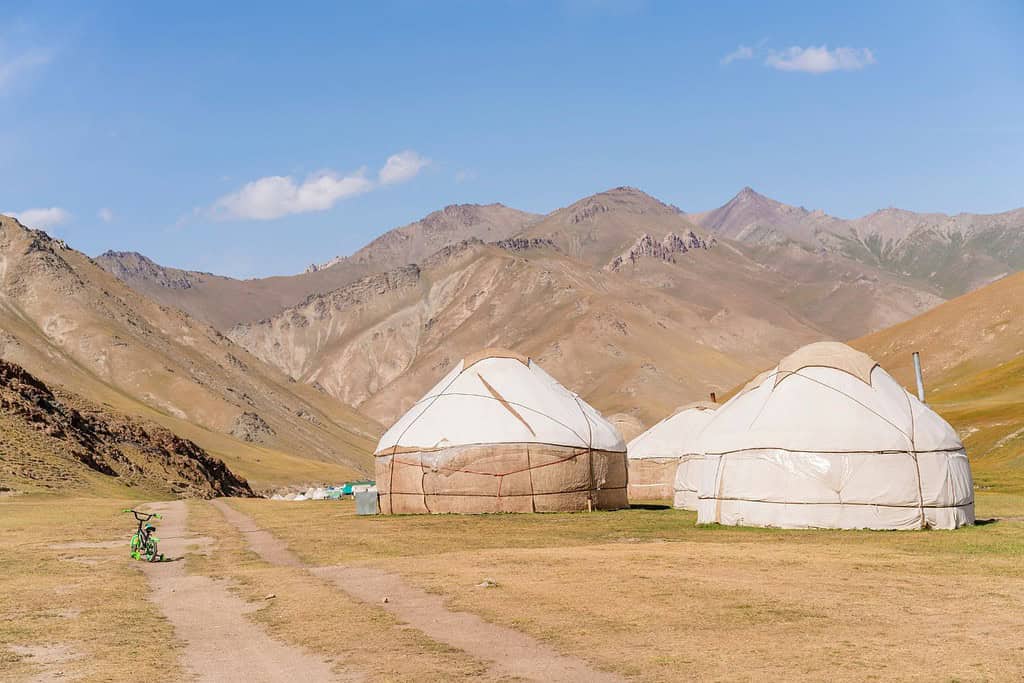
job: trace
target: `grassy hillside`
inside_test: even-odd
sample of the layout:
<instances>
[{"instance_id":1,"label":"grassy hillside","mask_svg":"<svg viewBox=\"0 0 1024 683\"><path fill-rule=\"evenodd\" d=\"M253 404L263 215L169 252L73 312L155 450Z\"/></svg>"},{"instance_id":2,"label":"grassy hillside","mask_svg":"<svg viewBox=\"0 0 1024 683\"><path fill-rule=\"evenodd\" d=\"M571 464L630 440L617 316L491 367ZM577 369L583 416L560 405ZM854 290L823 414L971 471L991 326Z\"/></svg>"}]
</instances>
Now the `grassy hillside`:
<instances>
[{"instance_id":1,"label":"grassy hillside","mask_svg":"<svg viewBox=\"0 0 1024 683\"><path fill-rule=\"evenodd\" d=\"M1011 491L1024 490L1024 273L1018 273L948 302L911 320L854 341L853 345L869 353L906 386L913 387L912 351L921 352L928 403L956 427L968 448L977 482L980 487Z\"/></svg>"}]
</instances>

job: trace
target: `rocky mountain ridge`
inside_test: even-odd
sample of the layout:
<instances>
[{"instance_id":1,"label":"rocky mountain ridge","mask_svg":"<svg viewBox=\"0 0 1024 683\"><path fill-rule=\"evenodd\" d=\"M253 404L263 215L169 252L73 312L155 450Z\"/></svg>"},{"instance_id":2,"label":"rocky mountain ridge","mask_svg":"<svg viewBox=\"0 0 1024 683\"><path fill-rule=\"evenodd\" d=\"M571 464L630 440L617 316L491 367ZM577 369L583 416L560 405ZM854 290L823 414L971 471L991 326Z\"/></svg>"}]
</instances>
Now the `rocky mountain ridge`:
<instances>
[{"instance_id":1,"label":"rocky mountain ridge","mask_svg":"<svg viewBox=\"0 0 1024 683\"><path fill-rule=\"evenodd\" d=\"M407 264L419 262L446 245L475 237L483 241L498 241L514 236L527 226L541 217L534 214L517 210L498 203L486 205L462 204L450 205L431 213L419 220L387 232L349 256L337 256L321 264L312 264L305 272L317 272L343 264L372 264L375 269L385 270Z\"/></svg>"},{"instance_id":2,"label":"rocky mountain ridge","mask_svg":"<svg viewBox=\"0 0 1024 683\"><path fill-rule=\"evenodd\" d=\"M722 206L708 212L689 214L690 219L716 235L744 243L765 253L795 245L817 255L839 255L882 270L907 281L931 287L944 297L956 296L1024 267L1024 208L995 214L961 213L953 216L937 213L919 213L893 208L883 209L856 219L844 219L778 202L747 187Z\"/></svg>"},{"instance_id":3,"label":"rocky mountain ridge","mask_svg":"<svg viewBox=\"0 0 1024 683\"><path fill-rule=\"evenodd\" d=\"M597 392L590 368L605 368L607 376L621 378L619 387L606 387L609 397L587 394L603 407L646 412L660 405L652 392L674 393L675 402L704 396L707 385L725 381L730 354L785 354L804 340L857 337L916 315L943 301L932 281L899 273L877 258L867 258L851 245L855 238L842 221L818 211L784 205L746 188L726 206L711 213L690 215L635 188L624 186L597 193L539 218L498 205L454 205L381 236L353 255L306 274L275 281L302 295L277 299L279 310L257 317L247 312L235 325L219 327L232 339L297 382L306 383L385 422L451 360L450 348L525 344L540 355L572 347L582 356L571 360L558 356L566 384ZM632 365L631 355L615 341L622 331L642 330L654 347L643 350L648 366L670 370L653 381ZM719 375L711 376L661 350L682 338L707 346ZM663 340L666 318L690 321L690 329ZM556 308L567 322L582 314L588 322L566 327L549 317ZM587 299L570 310L557 309L557 301L568 303L573 295ZM620 312L644 302L630 317ZM748 356L739 365L756 362Z\"/></svg>"},{"instance_id":4,"label":"rocky mountain ridge","mask_svg":"<svg viewBox=\"0 0 1024 683\"><path fill-rule=\"evenodd\" d=\"M677 263L676 254L685 254L692 250L706 250L716 245L718 241L712 237L709 241L690 230L684 238L672 232L668 234L659 242L650 235L645 233L639 238L629 250L614 258L604 269L616 272L627 263L635 266L640 259L645 257L657 259L670 263Z\"/></svg>"}]
</instances>

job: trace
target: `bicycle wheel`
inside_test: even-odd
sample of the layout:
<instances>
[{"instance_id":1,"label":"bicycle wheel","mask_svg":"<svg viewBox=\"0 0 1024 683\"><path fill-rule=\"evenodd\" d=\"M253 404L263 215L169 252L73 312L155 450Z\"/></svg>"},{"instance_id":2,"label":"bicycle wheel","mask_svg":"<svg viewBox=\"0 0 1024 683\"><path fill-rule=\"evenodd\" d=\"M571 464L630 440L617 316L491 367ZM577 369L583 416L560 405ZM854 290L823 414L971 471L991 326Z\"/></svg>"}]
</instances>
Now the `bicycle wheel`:
<instances>
[{"instance_id":1,"label":"bicycle wheel","mask_svg":"<svg viewBox=\"0 0 1024 683\"><path fill-rule=\"evenodd\" d=\"M150 562L155 562L159 561L160 557L158 550L158 546L155 541L151 541L147 547L146 559Z\"/></svg>"}]
</instances>

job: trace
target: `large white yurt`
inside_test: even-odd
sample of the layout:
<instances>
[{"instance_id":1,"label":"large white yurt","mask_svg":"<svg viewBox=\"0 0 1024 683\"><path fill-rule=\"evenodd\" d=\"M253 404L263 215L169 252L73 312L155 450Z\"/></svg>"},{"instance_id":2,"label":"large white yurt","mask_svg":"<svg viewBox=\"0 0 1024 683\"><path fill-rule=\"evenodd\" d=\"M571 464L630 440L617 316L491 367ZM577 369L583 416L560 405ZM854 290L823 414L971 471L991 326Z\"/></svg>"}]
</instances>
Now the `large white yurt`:
<instances>
[{"instance_id":1,"label":"large white yurt","mask_svg":"<svg viewBox=\"0 0 1024 683\"><path fill-rule=\"evenodd\" d=\"M487 349L461 361L383 435L375 452L376 476L382 513L471 513L573 511L592 509L615 509L628 506L625 444L617 429L596 410L556 381L533 361L506 349Z\"/></svg>"},{"instance_id":2,"label":"large white yurt","mask_svg":"<svg viewBox=\"0 0 1024 683\"><path fill-rule=\"evenodd\" d=\"M683 507L684 501L688 509L696 509L696 484L700 476L695 474L702 458L693 447L696 436L710 420L717 405L702 401L680 407L675 412L629 442L627 449L629 476L628 494L631 501L672 499L675 495L676 507ZM674 490L677 472L683 472L685 485L693 487L688 494L682 496Z\"/></svg>"},{"instance_id":3,"label":"large white yurt","mask_svg":"<svg viewBox=\"0 0 1024 683\"><path fill-rule=\"evenodd\" d=\"M807 345L781 361L778 367L759 376L719 409L697 439L696 449L705 455L698 494L698 522L790 528L855 528L882 529L954 528L974 522L973 484L969 462L960 440L950 424L901 386L870 357L841 343L825 342Z\"/></svg>"}]
</instances>

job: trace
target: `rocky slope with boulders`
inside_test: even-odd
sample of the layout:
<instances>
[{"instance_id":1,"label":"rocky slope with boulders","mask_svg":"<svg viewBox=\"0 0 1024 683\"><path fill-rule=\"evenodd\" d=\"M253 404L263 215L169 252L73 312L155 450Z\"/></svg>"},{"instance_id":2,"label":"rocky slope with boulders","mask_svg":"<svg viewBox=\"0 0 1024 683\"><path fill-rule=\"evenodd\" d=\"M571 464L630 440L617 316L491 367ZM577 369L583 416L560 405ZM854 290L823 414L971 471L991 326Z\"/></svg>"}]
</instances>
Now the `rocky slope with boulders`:
<instances>
[{"instance_id":1,"label":"rocky slope with boulders","mask_svg":"<svg viewBox=\"0 0 1024 683\"><path fill-rule=\"evenodd\" d=\"M248 483L230 471L222 461L209 455L202 447L156 424L114 412L67 392L53 389L18 365L0 359L0 482L7 491L51 491L64 493L88 489L89 479L106 478L123 486L182 497L253 496Z\"/></svg>"}]
</instances>

